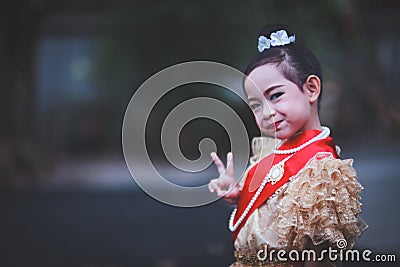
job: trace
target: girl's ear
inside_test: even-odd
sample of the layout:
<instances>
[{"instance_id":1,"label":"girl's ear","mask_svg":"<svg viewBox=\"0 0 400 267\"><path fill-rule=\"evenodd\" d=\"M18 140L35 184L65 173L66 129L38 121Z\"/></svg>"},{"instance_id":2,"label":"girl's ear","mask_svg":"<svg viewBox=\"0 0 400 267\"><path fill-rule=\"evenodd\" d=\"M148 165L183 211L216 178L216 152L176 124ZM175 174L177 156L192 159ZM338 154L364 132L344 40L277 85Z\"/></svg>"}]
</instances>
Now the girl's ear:
<instances>
[{"instance_id":1,"label":"girl's ear","mask_svg":"<svg viewBox=\"0 0 400 267\"><path fill-rule=\"evenodd\" d=\"M303 89L306 94L309 95L309 99L310 103L313 103L317 101L321 91L321 82L318 76L314 75L310 75L307 79L303 86Z\"/></svg>"}]
</instances>

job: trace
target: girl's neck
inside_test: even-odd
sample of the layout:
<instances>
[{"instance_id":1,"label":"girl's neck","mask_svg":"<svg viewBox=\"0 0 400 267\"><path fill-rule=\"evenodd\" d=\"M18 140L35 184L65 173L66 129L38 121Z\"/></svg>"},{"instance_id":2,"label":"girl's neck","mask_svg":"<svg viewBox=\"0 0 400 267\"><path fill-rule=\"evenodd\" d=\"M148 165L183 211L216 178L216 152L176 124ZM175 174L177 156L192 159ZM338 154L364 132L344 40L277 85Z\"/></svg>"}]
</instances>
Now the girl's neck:
<instances>
[{"instance_id":1,"label":"girl's neck","mask_svg":"<svg viewBox=\"0 0 400 267\"><path fill-rule=\"evenodd\" d=\"M315 116L313 120L309 120L307 124L303 126L300 130L293 135L287 139L285 140L291 140L300 134L308 130L322 130L322 127L318 116Z\"/></svg>"}]
</instances>

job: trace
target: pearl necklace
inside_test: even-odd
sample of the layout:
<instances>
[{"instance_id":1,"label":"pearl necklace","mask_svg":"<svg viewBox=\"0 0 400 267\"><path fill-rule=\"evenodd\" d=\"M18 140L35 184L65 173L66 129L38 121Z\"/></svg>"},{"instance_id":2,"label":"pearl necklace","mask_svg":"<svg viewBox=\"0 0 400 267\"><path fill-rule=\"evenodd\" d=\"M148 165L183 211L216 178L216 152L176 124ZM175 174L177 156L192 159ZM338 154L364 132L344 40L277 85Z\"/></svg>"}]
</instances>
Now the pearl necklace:
<instances>
[{"instance_id":1,"label":"pearl necklace","mask_svg":"<svg viewBox=\"0 0 400 267\"><path fill-rule=\"evenodd\" d=\"M307 146L314 142L325 138L329 136L330 134L330 130L328 127L322 126L322 132L313 138L311 139L299 146L294 148L285 150L281 150L275 149L273 152L276 154L291 154L301 150L302 149Z\"/></svg>"},{"instance_id":2,"label":"pearl necklace","mask_svg":"<svg viewBox=\"0 0 400 267\"><path fill-rule=\"evenodd\" d=\"M276 164L272 166L270 170L263 180L257 191L238 220L235 224L234 226L233 224L234 218L236 214L237 210L237 208L235 208L230 217L229 222L229 228L231 232L235 232L238 227L247 215L264 188L267 183L269 182L273 185L277 182L283 177L284 169L284 163L291 158L295 154L292 154Z\"/></svg>"},{"instance_id":3,"label":"pearl necklace","mask_svg":"<svg viewBox=\"0 0 400 267\"><path fill-rule=\"evenodd\" d=\"M228 226L230 231L232 232L236 231L239 226L243 221L258 198L267 183L270 182L273 186L277 182L283 177L284 171L284 166L285 162L289 160L295 153L314 142L328 137L330 133L330 129L327 127L322 127L323 130L320 134L299 146L298 147L286 150L273 150L275 154L292 154L281 161L272 166L270 170L263 180L257 191L236 223L234 225L233 223L237 210L237 208L234 209L230 217ZM278 151L281 153L276 153Z\"/></svg>"}]
</instances>

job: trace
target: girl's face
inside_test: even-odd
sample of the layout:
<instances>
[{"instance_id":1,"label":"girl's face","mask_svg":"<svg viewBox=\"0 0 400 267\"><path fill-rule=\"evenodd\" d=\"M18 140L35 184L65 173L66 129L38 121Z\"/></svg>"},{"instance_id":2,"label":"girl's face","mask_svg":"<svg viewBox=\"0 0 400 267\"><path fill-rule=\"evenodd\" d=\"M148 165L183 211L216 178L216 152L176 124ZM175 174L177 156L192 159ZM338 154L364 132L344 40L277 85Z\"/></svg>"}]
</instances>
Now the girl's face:
<instances>
[{"instance_id":1,"label":"girl's face","mask_svg":"<svg viewBox=\"0 0 400 267\"><path fill-rule=\"evenodd\" d=\"M286 79L274 65L270 64L266 64L258 67L253 70L245 81L244 85L249 104L255 116L256 120L261 132L269 136L274 136L279 139L283 140L291 137L300 132L313 128L314 124L312 121L314 107L310 100L310 95L307 90L301 91L296 84Z\"/></svg>"}]
</instances>

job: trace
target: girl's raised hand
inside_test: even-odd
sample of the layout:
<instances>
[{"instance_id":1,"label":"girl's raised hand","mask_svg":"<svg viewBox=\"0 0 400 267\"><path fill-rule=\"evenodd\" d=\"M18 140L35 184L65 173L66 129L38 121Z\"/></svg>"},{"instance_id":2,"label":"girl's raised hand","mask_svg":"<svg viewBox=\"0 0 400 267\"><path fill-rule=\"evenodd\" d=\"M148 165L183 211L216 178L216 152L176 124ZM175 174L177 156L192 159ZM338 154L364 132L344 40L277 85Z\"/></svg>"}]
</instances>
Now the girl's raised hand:
<instances>
[{"instance_id":1,"label":"girl's raised hand","mask_svg":"<svg viewBox=\"0 0 400 267\"><path fill-rule=\"evenodd\" d=\"M220 177L216 179L211 180L208 186L210 192L216 192L218 196L223 197L228 202L232 204L236 204L238 200L240 193L237 183L234 176L233 155L230 151L227 155L227 164L226 168L215 152L212 152L211 156L218 170Z\"/></svg>"}]
</instances>

